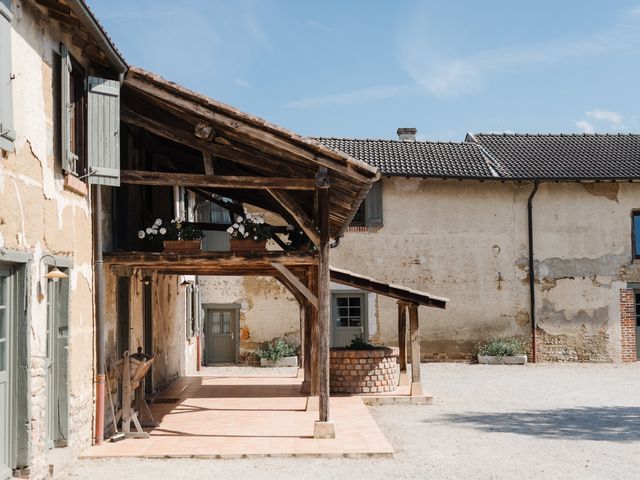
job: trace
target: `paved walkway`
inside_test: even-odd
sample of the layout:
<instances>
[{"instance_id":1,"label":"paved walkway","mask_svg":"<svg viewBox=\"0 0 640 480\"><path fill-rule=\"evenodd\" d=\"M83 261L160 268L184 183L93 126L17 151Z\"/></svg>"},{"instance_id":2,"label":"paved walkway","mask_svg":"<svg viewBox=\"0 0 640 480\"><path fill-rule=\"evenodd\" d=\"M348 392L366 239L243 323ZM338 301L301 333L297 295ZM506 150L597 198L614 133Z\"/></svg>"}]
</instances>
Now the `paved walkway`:
<instances>
[{"instance_id":1,"label":"paved walkway","mask_svg":"<svg viewBox=\"0 0 640 480\"><path fill-rule=\"evenodd\" d=\"M149 431L151 439L131 439L92 447L83 454L83 458L118 457L199 457L232 458L249 456L306 455L356 456L367 455L390 455L394 451L359 397L333 397L330 402L331 416L336 422L336 439L313 439L314 423L317 419L318 411L306 411L308 398L299 394L301 379L295 376L295 369L287 375L286 371L275 372L278 376L265 377L265 370L253 377L246 369L243 376L235 376L236 370L223 368L217 376L215 369L206 369L202 375L178 379L162 392L151 406L152 415L160 423L159 427Z\"/></svg>"},{"instance_id":2,"label":"paved walkway","mask_svg":"<svg viewBox=\"0 0 640 480\"><path fill-rule=\"evenodd\" d=\"M370 408L376 421L395 450L393 458L248 458L240 460L117 458L77 461L69 473L69 480L111 480L115 478L158 478L176 480L249 478L253 480L323 480L482 479L636 480L640 469L640 362L632 365L541 364L518 367L453 364L422 364L422 376L426 389L435 396L433 405L384 405Z\"/></svg>"}]
</instances>

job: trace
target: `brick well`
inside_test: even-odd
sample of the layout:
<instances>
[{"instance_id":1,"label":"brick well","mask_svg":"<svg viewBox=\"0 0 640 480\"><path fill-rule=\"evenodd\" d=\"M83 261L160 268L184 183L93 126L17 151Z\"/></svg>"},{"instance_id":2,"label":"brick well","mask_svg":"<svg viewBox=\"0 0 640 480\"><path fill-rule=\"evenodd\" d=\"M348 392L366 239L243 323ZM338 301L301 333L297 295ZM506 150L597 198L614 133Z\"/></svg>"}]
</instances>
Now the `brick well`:
<instances>
[{"instance_id":1,"label":"brick well","mask_svg":"<svg viewBox=\"0 0 640 480\"><path fill-rule=\"evenodd\" d=\"M375 393L390 392L396 390L398 383L398 366L397 361L400 350L396 347L381 347L376 349L366 350L330 349L330 389L332 393Z\"/></svg>"}]
</instances>

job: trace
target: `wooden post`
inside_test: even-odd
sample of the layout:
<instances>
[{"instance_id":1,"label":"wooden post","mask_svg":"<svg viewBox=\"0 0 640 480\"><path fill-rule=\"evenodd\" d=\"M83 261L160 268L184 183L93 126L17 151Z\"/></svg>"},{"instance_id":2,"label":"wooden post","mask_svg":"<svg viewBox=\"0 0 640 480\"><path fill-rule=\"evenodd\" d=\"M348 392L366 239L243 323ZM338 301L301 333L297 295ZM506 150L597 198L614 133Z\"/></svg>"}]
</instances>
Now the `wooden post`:
<instances>
[{"instance_id":1,"label":"wooden post","mask_svg":"<svg viewBox=\"0 0 640 480\"><path fill-rule=\"evenodd\" d=\"M329 421L329 402L330 396L329 376L330 322L330 266L329 262L330 250L329 214L330 207L329 202L329 180L326 170L321 170L317 176L316 191L318 210L317 222L320 235L318 262L318 330L319 334L318 351L318 367L320 380L319 399L319 419L315 425L314 438L335 438L335 425Z\"/></svg>"},{"instance_id":2,"label":"wooden post","mask_svg":"<svg viewBox=\"0 0 640 480\"><path fill-rule=\"evenodd\" d=\"M312 351L312 326L314 311L315 310L311 304L305 300L301 306L303 321L303 341L302 346L304 362L303 365L304 376L301 388L301 393L307 395L311 394L312 386L312 370L313 366ZM307 272L306 284L310 291L314 292L314 288L312 284L313 274L314 273L310 268Z\"/></svg>"},{"instance_id":3,"label":"wooden post","mask_svg":"<svg viewBox=\"0 0 640 480\"><path fill-rule=\"evenodd\" d=\"M310 396L318 398L320 386L319 363L318 355L319 337L318 309L308 304L307 312L309 315L309 327L310 373ZM317 296L318 292L317 285L317 270L312 268L308 279L310 290ZM317 398L315 404L318 404Z\"/></svg>"},{"instance_id":4,"label":"wooden post","mask_svg":"<svg viewBox=\"0 0 640 480\"><path fill-rule=\"evenodd\" d=\"M419 329L418 306L417 304L409 304L409 323L411 347L412 383L411 384L411 396L422 395L422 390L420 370L420 361L421 357L420 352L420 338Z\"/></svg>"},{"instance_id":5,"label":"wooden post","mask_svg":"<svg viewBox=\"0 0 640 480\"><path fill-rule=\"evenodd\" d=\"M398 335L399 357L400 381L400 385L408 385L407 366L406 341L406 333L407 327L406 316L407 306L404 302L400 301L398 303Z\"/></svg>"}]
</instances>

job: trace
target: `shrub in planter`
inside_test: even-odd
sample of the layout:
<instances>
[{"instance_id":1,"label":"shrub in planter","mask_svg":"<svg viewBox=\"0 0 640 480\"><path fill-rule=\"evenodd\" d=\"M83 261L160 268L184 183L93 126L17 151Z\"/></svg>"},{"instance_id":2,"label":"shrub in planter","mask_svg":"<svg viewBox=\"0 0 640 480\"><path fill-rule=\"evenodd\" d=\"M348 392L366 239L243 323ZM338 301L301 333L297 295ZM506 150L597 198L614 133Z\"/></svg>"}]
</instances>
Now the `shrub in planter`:
<instances>
[{"instance_id":1,"label":"shrub in planter","mask_svg":"<svg viewBox=\"0 0 640 480\"><path fill-rule=\"evenodd\" d=\"M522 364L526 363L527 359L526 353L527 347L525 343L522 339L515 337L495 337L480 343L477 347L478 362L489 364Z\"/></svg>"},{"instance_id":2,"label":"shrub in planter","mask_svg":"<svg viewBox=\"0 0 640 480\"><path fill-rule=\"evenodd\" d=\"M260 359L261 366L297 366L297 352L295 347L282 338L278 338L270 342L263 343L259 349L255 353Z\"/></svg>"}]
</instances>

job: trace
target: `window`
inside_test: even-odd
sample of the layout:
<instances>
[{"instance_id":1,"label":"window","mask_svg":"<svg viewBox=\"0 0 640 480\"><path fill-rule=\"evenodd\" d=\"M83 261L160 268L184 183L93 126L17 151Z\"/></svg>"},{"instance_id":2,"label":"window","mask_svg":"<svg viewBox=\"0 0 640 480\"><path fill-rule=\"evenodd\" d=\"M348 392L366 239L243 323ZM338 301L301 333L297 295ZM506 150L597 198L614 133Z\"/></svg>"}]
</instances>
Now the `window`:
<instances>
[{"instance_id":1,"label":"window","mask_svg":"<svg viewBox=\"0 0 640 480\"><path fill-rule=\"evenodd\" d=\"M635 309L636 327L640 327L640 292L635 292Z\"/></svg>"},{"instance_id":2,"label":"window","mask_svg":"<svg viewBox=\"0 0 640 480\"><path fill-rule=\"evenodd\" d=\"M86 175L87 171L85 148L85 120L86 116L85 103L85 76L81 66L73 59L65 46L61 44L61 77L60 81L61 95L61 124L62 130L61 135L62 165L65 172L81 176Z\"/></svg>"},{"instance_id":3,"label":"window","mask_svg":"<svg viewBox=\"0 0 640 480\"><path fill-rule=\"evenodd\" d=\"M14 148L13 143L15 139L15 134L13 124L12 79L11 48L11 24L12 16L10 8L11 0L0 0L0 149L7 151L13 152Z\"/></svg>"},{"instance_id":4,"label":"window","mask_svg":"<svg viewBox=\"0 0 640 480\"><path fill-rule=\"evenodd\" d=\"M351 223L351 226L380 227L383 225L382 218L382 185L381 180L372 185L366 197L362 202Z\"/></svg>"},{"instance_id":5,"label":"window","mask_svg":"<svg viewBox=\"0 0 640 480\"><path fill-rule=\"evenodd\" d=\"M341 327L361 327L363 324L363 299L362 295L354 295L352 296L344 294L346 295L336 295L336 304L337 308L336 321L336 326Z\"/></svg>"},{"instance_id":6,"label":"window","mask_svg":"<svg viewBox=\"0 0 640 480\"><path fill-rule=\"evenodd\" d=\"M640 259L640 212L633 212L633 225L632 236L634 256L635 259Z\"/></svg>"}]
</instances>

